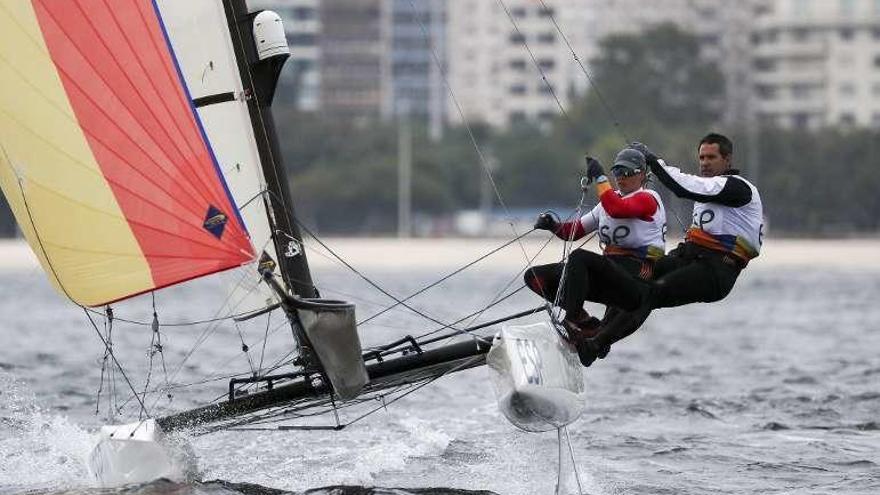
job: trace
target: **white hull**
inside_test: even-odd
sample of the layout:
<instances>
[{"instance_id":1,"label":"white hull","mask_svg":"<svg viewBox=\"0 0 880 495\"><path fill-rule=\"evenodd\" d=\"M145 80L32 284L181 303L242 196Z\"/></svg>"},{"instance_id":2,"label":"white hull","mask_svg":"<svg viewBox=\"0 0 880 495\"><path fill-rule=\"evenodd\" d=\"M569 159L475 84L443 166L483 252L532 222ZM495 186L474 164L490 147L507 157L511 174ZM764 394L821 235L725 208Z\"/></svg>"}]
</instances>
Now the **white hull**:
<instances>
[{"instance_id":1,"label":"white hull","mask_svg":"<svg viewBox=\"0 0 880 495\"><path fill-rule=\"evenodd\" d=\"M98 442L89 456L89 470L94 480L102 487L117 487L130 484L143 483L162 478L174 481L188 481L193 479L197 472L197 465L191 447L185 442L177 439L171 440L165 436L153 419L124 425L101 427Z\"/></svg>"},{"instance_id":2,"label":"white hull","mask_svg":"<svg viewBox=\"0 0 880 495\"><path fill-rule=\"evenodd\" d=\"M573 348L561 338L548 322L524 326L506 326L496 336L487 359L495 388L499 409L509 421L520 429L533 432L547 431L559 428L576 420L584 410L586 396L581 365Z\"/></svg>"}]
</instances>

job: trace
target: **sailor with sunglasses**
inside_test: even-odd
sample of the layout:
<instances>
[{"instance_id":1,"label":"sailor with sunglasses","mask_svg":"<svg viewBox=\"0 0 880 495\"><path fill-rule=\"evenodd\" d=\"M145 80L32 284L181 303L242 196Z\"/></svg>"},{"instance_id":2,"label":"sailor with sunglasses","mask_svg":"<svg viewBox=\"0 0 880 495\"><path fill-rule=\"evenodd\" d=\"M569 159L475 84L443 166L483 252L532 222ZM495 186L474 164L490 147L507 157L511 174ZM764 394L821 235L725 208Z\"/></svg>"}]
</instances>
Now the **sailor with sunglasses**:
<instances>
[{"instance_id":1,"label":"sailor with sunglasses","mask_svg":"<svg viewBox=\"0 0 880 495\"><path fill-rule=\"evenodd\" d=\"M698 147L700 175L688 174L666 164L641 143L633 143L631 147L640 151L661 183L677 196L694 201L693 222L682 243L655 265L655 280L647 284L636 284L626 277L618 277L609 284L615 289L607 291L612 305L626 310L598 331L596 337L586 339L579 348L582 363L590 352L600 358L613 343L633 333L654 309L672 307L698 302L714 302L725 298L731 291L742 270L759 254L763 241L763 208L758 189L732 167L733 144L727 137L712 132L701 140Z\"/></svg>"},{"instance_id":2,"label":"sailor with sunglasses","mask_svg":"<svg viewBox=\"0 0 880 495\"><path fill-rule=\"evenodd\" d=\"M568 240L576 240L596 230L605 256L578 248L570 254L567 262L536 266L527 271L524 277L528 287L552 303L557 303L566 312L563 325L578 350L583 364L587 366L597 357L588 339L594 336L602 324L583 309L585 300L603 303L608 307L603 322L614 321L615 315L622 313L615 310L604 294L624 290L623 296L638 297L640 290L631 286L652 278L655 263L665 254L666 215L659 193L645 188L648 168L643 153L633 149L624 149L616 155L611 171L617 182L618 190L612 189L603 167L595 158L587 157L587 183L594 183L600 202L588 213L579 219L563 223L556 220L551 213L543 213L538 218L534 228L552 231L557 237ZM597 353L604 357L607 347ZM562 279L563 291L558 290ZM621 278L625 278L627 283L620 283ZM581 352L582 343L588 344Z\"/></svg>"}]
</instances>

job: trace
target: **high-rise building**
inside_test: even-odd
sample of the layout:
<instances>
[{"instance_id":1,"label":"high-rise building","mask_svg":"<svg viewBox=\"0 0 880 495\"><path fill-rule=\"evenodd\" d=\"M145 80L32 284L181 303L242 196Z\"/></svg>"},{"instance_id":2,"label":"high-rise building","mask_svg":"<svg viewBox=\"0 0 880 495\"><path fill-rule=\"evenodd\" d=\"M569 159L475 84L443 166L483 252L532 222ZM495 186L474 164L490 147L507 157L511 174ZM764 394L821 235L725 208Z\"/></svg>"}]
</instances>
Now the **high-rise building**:
<instances>
[{"instance_id":1,"label":"high-rise building","mask_svg":"<svg viewBox=\"0 0 880 495\"><path fill-rule=\"evenodd\" d=\"M638 33L654 25L670 22L699 37L702 57L718 63L726 82L725 120L744 120L748 95L747 71L749 67L747 26L750 19L746 5L759 0L745 0L734 5L722 0L517 0L508 0L502 5L498 2L459 0L449 5L448 47L451 79L468 120L484 121L495 126L504 126L521 119L547 120L558 115L560 105L567 108L573 98L589 90L589 80L573 58L575 54L590 74L590 61L598 55L600 40L609 35L620 33ZM462 120L452 113L449 117L456 122Z\"/></svg>"},{"instance_id":2,"label":"high-rise building","mask_svg":"<svg viewBox=\"0 0 880 495\"><path fill-rule=\"evenodd\" d=\"M390 36L390 3L386 0L322 0L319 7L321 27L320 45L320 70L321 76L320 107L323 114L337 118L360 120L391 116L393 108L387 95L391 92Z\"/></svg>"},{"instance_id":3,"label":"high-rise building","mask_svg":"<svg viewBox=\"0 0 880 495\"><path fill-rule=\"evenodd\" d=\"M752 35L752 52L755 116L763 123L786 127L814 129L829 125L880 127L880 0L768 0L755 19Z\"/></svg>"},{"instance_id":4,"label":"high-rise building","mask_svg":"<svg viewBox=\"0 0 880 495\"><path fill-rule=\"evenodd\" d=\"M439 137L445 121L446 95L442 73L445 69L446 37L446 0L392 0L391 77L391 97L394 114L404 114L428 122L432 136Z\"/></svg>"},{"instance_id":5,"label":"high-rise building","mask_svg":"<svg viewBox=\"0 0 880 495\"><path fill-rule=\"evenodd\" d=\"M442 68L445 63L445 0L323 0L320 5L322 31L320 45L321 87L321 107L323 112L343 118L392 118L405 113L408 117L428 121L435 137L442 129L445 110L445 91L443 85Z\"/></svg>"},{"instance_id":6,"label":"high-rise building","mask_svg":"<svg viewBox=\"0 0 880 495\"><path fill-rule=\"evenodd\" d=\"M547 0L544 5L538 0L507 0L502 6L499 2L475 0L456 0L448 4L447 50L449 61L449 80L458 102L449 101L449 118L452 122L477 121L501 127L523 120L549 121L560 114L560 106L567 107L578 83L576 76L578 71L573 56L551 21L552 15L573 46L583 48L585 28L591 21L591 11L583 0Z\"/></svg>"}]
</instances>

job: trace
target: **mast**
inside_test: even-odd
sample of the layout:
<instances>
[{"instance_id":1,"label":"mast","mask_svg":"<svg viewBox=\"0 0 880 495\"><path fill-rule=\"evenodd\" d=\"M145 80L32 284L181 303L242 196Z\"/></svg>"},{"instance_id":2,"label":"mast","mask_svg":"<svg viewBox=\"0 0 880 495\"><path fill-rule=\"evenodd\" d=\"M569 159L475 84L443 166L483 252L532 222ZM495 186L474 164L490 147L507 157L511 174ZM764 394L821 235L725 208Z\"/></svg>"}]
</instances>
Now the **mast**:
<instances>
[{"instance_id":1,"label":"mast","mask_svg":"<svg viewBox=\"0 0 880 495\"><path fill-rule=\"evenodd\" d=\"M277 264L286 287L298 296L306 298L318 297L318 293L313 284L299 226L295 220L294 206L292 201L271 107L279 74L289 54L280 55L260 60L257 54L252 25L254 15L249 13L245 0L222 0L241 79L247 97L247 103L268 192L264 196L276 252L278 256Z\"/></svg>"}]
</instances>

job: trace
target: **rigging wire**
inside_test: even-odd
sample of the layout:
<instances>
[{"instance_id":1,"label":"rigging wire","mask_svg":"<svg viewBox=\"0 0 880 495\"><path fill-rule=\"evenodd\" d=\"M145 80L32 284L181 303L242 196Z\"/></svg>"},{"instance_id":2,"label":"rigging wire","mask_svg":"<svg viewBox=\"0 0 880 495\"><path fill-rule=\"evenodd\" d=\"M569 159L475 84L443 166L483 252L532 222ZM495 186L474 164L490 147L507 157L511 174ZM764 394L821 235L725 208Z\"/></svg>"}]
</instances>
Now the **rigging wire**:
<instances>
[{"instance_id":1,"label":"rigging wire","mask_svg":"<svg viewBox=\"0 0 880 495\"><path fill-rule=\"evenodd\" d=\"M358 270L339 255L319 238L313 231L294 215L289 215L299 227L309 235L332 256L348 269L358 276L374 288L394 301L399 305L430 321L443 325L445 323L428 315L424 312L406 303L389 292L377 283ZM274 195L273 191L269 191L270 194ZM288 211L286 213L293 213Z\"/></svg>"},{"instance_id":2,"label":"rigging wire","mask_svg":"<svg viewBox=\"0 0 880 495\"><path fill-rule=\"evenodd\" d=\"M107 377L108 395L107 399L108 417L112 417L114 410L113 398L114 394L113 387L114 381L112 375L112 367L108 368L109 357L109 347L105 347L102 362L99 387L96 396L96 403L95 416L99 415L100 411L100 402L105 380L105 376ZM107 310L107 316L103 321L104 332L107 336L107 340L112 348L112 326L108 327L108 321L112 323L112 310L108 305Z\"/></svg>"},{"instance_id":3,"label":"rigging wire","mask_svg":"<svg viewBox=\"0 0 880 495\"><path fill-rule=\"evenodd\" d=\"M425 286L406 297L399 302L384 309L357 323L358 327L359 326L372 320L388 311L409 300L438 285L500 251L523 238L532 233L536 229L532 229L510 240L472 261L464 265L435 281Z\"/></svg>"},{"instance_id":4,"label":"rigging wire","mask_svg":"<svg viewBox=\"0 0 880 495\"><path fill-rule=\"evenodd\" d=\"M272 314L271 312L267 314L266 323L266 327L261 348L260 359L258 367L258 371L262 374L262 370L265 354L267 341L268 341L271 323L271 318Z\"/></svg>"},{"instance_id":5,"label":"rigging wire","mask_svg":"<svg viewBox=\"0 0 880 495\"><path fill-rule=\"evenodd\" d=\"M594 79L586 68L570 42L568 38L561 28L553 14L553 10L545 4L545 0L538 0L541 4L543 13L549 18L560 35L572 56L586 78L599 99L600 103L611 118L613 125L620 134L625 144L630 142L624 129L616 114L600 90ZM503 0L500 0L503 4Z\"/></svg>"},{"instance_id":6,"label":"rigging wire","mask_svg":"<svg viewBox=\"0 0 880 495\"><path fill-rule=\"evenodd\" d=\"M381 303L365 299L359 296L344 292L322 287L320 292L327 292L341 295L353 300L380 307L383 310L404 312L404 309L400 309L398 304L394 304L393 307L388 307L387 303ZM343 267L346 267L339 260L320 251L309 245L305 246L311 252L331 261ZM492 253L490 253L479 259L470 262L467 266L473 265L481 261L502 248L510 245L514 240L501 247L493 249ZM402 330L406 330L412 327L406 327L393 325L383 322L381 327ZM436 286L447 278L451 278L451 274L445 278L431 283L430 286ZM406 301L418 294L412 294L402 300ZM365 320L357 324L359 326L368 322ZM426 287L418 290L421 292L431 287ZM452 324L459 323L464 320L458 320ZM442 328L448 328L445 324ZM458 271L463 271L463 269L459 269Z\"/></svg>"},{"instance_id":7,"label":"rigging wire","mask_svg":"<svg viewBox=\"0 0 880 495\"><path fill-rule=\"evenodd\" d=\"M568 265L570 261L571 248L574 244L574 236L577 229L571 228L569 237L563 246L563 253L562 270L552 306L548 303L547 307L551 320L555 323L560 323L561 308L559 304L562 297L563 291L568 273ZM580 222L582 217L581 210L586 196L587 184L582 185L582 193L574 217L574 222ZM568 335L567 329L565 329L566 335ZM554 306L557 310L554 312Z\"/></svg>"},{"instance_id":8,"label":"rigging wire","mask_svg":"<svg viewBox=\"0 0 880 495\"><path fill-rule=\"evenodd\" d=\"M414 17L418 24L440 75L461 120L478 157L479 162L485 174L498 201L508 218L508 223L514 236L518 237L519 235L513 221L513 216L502 196L493 175L492 171L484 154L477 141L471 125L466 118L462 107L449 81L446 70L437 52L426 27L418 14L413 0L409 0ZM519 246L527 264L529 257L523 243L519 240Z\"/></svg>"},{"instance_id":9,"label":"rigging wire","mask_svg":"<svg viewBox=\"0 0 880 495\"><path fill-rule=\"evenodd\" d=\"M603 108L611 119L615 129L623 140L626 146L631 142L618 117L598 86L596 82L584 65L571 43L554 16L552 9L548 7L544 0L539 0L543 12L551 21L567 47L577 65L586 78ZM674 207L671 210L674 217L681 227L683 231L687 231L687 227L682 220ZM508 12L508 14L515 27L515 22ZM524 35L522 38L524 46L526 44ZM503 4L503 0L498 1Z\"/></svg>"},{"instance_id":10,"label":"rigging wire","mask_svg":"<svg viewBox=\"0 0 880 495\"><path fill-rule=\"evenodd\" d=\"M350 270L370 285L385 295L399 304L420 316L435 323L442 325L446 325L446 323L428 315L395 296L358 270L339 255L328 246L312 231L299 220L295 218L296 223L317 242L333 256L346 266Z\"/></svg>"},{"instance_id":11,"label":"rigging wire","mask_svg":"<svg viewBox=\"0 0 880 495\"><path fill-rule=\"evenodd\" d=\"M89 313L85 311L86 316L100 339L104 344L106 349L125 381L131 391L135 396L140 406L143 413L149 417L149 414L145 405L121 365L112 350L110 343L103 336Z\"/></svg>"},{"instance_id":12,"label":"rigging wire","mask_svg":"<svg viewBox=\"0 0 880 495\"><path fill-rule=\"evenodd\" d=\"M246 312L231 314L226 316L210 318L202 320L185 321L181 322L166 323L162 323L162 327L192 327L212 323L216 323L243 317L246 317L254 311L248 311ZM154 322L150 321L128 319L120 317L115 317L116 321L122 322L133 325L142 326L152 326ZM91 308L84 308L89 312L98 316L102 316L104 314Z\"/></svg>"},{"instance_id":13,"label":"rigging wire","mask_svg":"<svg viewBox=\"0 0 880 495\"><path fill-rule=\"evenodd\" d=\"M486 359L482 356L476 356L455 367L451 368L436 376L429 379L424 383L416 386L388 402L383 401L383 404L365 413L344 425L346 427L358 422L373 414L382 410L387 409L387 406L394 403L415 392L431 384L437 380L449 374L462 369L466 369L481 359Z\"/></svg>"},{"instance_id":14,"label":"rigging wire","mask_svg":"<svg viewBox=\"0 0 880 495\"><path fill-rule=\"evenodd\" d=\"M498 0L499 5L501 6L510 22L513 26L517 37L528 54L534 65L537 69L540 75L542 80L555 101L560 112L570 124L571 120L569 116L547 76L527 42L524 34L520 31L519 27L507 6L503 0Z\"/></svg>"},{"instance_id":15,"label":"rigging wire","mask_svg":"<svg viewBox=\"0 0 880 495\"><path fill-rule=\"evenodd\" d=\"M85 306L74 300L62 282L46 250L41 236L36 226L23 186L24 177L13 167L5 146L0 141L0 148L6 161L16 177L18 186L31 228L34 234L43 257L58 285L61 290L70 301L83 309L97 335L104 345L105 351L103 370L105 369L106 359L108 354L120 372L131 391L137 398L140 404L142 413L146 413L147 409L137 393L132 383L128 378L124 370L114 354L109 340L112 332L112 309L107 306L108 339L104 338ZM110 390L108 394L108 403L115 394L115 381L111 376L107 383ZM111 366L109 375L115 372Z\"/></svg>"}]
</instances>

